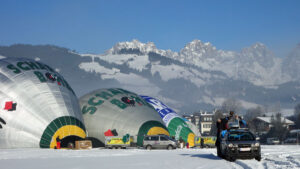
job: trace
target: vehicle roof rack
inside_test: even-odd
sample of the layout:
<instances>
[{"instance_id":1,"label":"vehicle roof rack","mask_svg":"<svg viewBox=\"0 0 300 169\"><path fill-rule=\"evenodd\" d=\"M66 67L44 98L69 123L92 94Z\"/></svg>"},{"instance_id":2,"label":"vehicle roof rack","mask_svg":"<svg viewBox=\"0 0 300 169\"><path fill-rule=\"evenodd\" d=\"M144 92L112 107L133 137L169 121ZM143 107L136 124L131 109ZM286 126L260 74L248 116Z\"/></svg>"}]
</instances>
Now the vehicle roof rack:
<instances>
[{"instance_id":1,"label":"vehicle roof rack","mask_svg":"<svg viewBox=\"0 0 300 169\"><path fill-rule=\"evenodd\" d=\"M249 128L232 128L228 130L235 130L242 131L240 130L249 131Z\"/></svg>"}]
</instances>

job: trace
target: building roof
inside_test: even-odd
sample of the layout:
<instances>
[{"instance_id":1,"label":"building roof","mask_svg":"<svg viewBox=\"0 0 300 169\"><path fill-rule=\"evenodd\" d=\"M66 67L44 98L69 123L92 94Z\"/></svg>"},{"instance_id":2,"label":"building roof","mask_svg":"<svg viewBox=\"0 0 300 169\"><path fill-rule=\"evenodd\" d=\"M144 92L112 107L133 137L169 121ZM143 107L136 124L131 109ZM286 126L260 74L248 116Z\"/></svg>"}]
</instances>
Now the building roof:
<instances>
[{"instance_id":1,"label":"building roof","mask_svg":"<svg viewBox=\"0 0 300 169\"><path fill-rule=\"evenodd\" d=\"M293 125L294 123L294 122L290 120L283 117L281 117L281 122L282 122L286 124ZM271 117L258 117L256 118L267 123L271 123Z\"/></svg>"}]
</instances>

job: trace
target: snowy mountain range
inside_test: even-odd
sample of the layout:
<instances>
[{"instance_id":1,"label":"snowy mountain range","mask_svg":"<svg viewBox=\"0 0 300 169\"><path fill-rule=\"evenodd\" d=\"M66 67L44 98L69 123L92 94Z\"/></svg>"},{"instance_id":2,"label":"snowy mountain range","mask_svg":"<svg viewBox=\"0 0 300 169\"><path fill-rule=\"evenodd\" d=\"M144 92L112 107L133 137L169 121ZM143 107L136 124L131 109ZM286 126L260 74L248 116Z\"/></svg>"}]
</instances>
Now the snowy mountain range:
<instances>
[{"instance_id":1,"label":"snowy mountain range","mask_svg":"<svg viewBox=\"0 0 300 169\"><path fill-rule=\"evenodd\" d=\"M0 47L0 55L7 57L25 57L39 60L57 69L71 84L78 96L99 88L116 87L121 87L135 92L139 94L148 95L158 98L181 113L195 111L200 109L205 110L211 110L220 106L225 99L230 98L234 98L241 101L245 109L261 105L268 107L272 107L280 105L281 109L292 109L300 100L300 68L296 65L300 65L300 44L287 56L283 58L277 58L263 43L257 43L243 49L240 52L219 50L209 42L205 43L199 40L195 40L187 44L178 52L174 52L170 50L162 50L157 48L153 42L143 43L136 40L129 42L119 42L103 54L79 54L64 48L48 45L40 45L36 46L28 45L20 45L4 46Z\"/></svg>"}]
</instances>

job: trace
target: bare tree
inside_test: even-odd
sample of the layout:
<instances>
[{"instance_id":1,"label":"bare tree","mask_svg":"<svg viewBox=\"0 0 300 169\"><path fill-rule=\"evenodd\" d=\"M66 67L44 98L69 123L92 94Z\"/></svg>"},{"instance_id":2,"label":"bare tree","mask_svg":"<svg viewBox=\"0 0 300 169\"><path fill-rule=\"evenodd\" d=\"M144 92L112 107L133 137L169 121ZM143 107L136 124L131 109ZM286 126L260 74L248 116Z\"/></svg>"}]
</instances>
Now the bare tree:
<instances>
[{"instance_id":1,"label":"bare tree","mask_svg":"<svg viewBox=\"0 0 300 169\"><path fill-rule=\"evenodd\" d=\"M265 111L264 110L261 106L257 106L256 108L252 108L248 109L244 117L244 118L247 122L251 121L256 118L256 117L261 116L263 115Z\"/></svg>"},{"instance_id":2,"label":"bare tree","mask_svg":"<svg viewBox=\"0 0 300 169\"><path fill-rule=\"evenodd\" d=\"M230 99L226 99L222 104L221 111L223 113L229 113L230 111L234 111L236 113L240 112L240 111L242 108L242 103L239 101L233 98L228 98Z\"/></svg>"},{"instance_id":3,"label":"bare tree","mask_svg":"<svg viewBox=\"0 0 300 169\"><path fill-rule=\"evenodd\" d=\"M300 126L300 103L299 103L295 106L294 111L294 116L296 128L298 128L299 130Z\"/></svg>"},{"instance_id":4,"label":"bare tree","mask_svg":"<svg viewBox=\"0 0 300 169\"><path fill-rule=\"evenodd\" d=\"M248 125L248 127L252 132L256 133L261 131L262 129L263 131L263 126L260 125L255 122L255 118L263 115L264 113L264 109L260 106L258 106L255 108L248 109L244 117L244 118Z\"/></svg>"},{"instance_id":5,"label":"bare tree","mask_svg":"<svg viewBox=\"0 0 300 169\"><path fill-rule=\"evenodd\" d=\"M270 130L267 135L269 137L275 137L279 138L280 141L283 141L285 138L288 132L288 130L286 126L284 126L284 124L285 122L281 120L282 115L281 113L277 113L275 117L272 114L271 120L271 124L272 126Z\"/></svg>"},{"instance_id":6,"label":"bare tree","mask_svg":"<svg viewBox=\"0 0 300 169\"><path fill-rule=\"evenodd\" d=\"M300 114L300 103L299 103L295 106L294 111L294 115L297 116Z\"/></svg>"},{"instance_id":7,"label":"bare tree","mask_svg":"<svg viewBox=\"0 0 300 169\"><path fill-rule=\"evenodd\" d=\"M217 110L214 115L212 120L212 124L210 132L210 136L211 134L213 136L217 134L217 126L216 125L217 119L219 119L223 118L223 112L222 114L221 110Z\"/></svg>"}]
</instances>

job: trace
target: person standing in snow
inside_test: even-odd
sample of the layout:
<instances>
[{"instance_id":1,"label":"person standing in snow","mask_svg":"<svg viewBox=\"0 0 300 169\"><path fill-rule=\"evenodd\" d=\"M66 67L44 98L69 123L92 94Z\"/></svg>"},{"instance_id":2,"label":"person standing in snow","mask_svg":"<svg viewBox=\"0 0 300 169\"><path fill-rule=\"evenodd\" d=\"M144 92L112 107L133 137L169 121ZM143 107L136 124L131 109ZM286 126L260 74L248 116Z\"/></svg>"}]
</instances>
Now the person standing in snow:
<instances>
[{"instance_id":1,"label":"person standing in snow","mask_svg":"<svg viewBox=\"0 0 300 169\"><path fill-rule=\"evenodd\" d=\"M56 137L56 141L57 145L56 143L56 149L60 149L61 147L61 140L59 136Z\"/></svg>"},{"instance_id":2,"label":"person standing in snow","mask_svg":"<svg viewBox=\"0 0 300 169\"><path fill-rule=\"evenodd\" d=\"M217 138L215 144L215 145L217 148L217 154L220 158L221 154L220 147L221 137L221 133L223 130L227 130L228 128L228 121L234 117L234 111L230 111L229 114L230 115L226 117L221 119L218 119L216 123L218 124L216 124L217 128Z\"/></svg>"},{"instance_id":3,"label":"person standing in snow","mask_svg":"<svg viewBox=\"0 0 300 169\"><path fill-rule=\"evenodd\" d=\"M220 151L220 140L221 126L221 119L218 119L216 123L217 129L217 137L216 135L217 138L215 144L215 145L217 148L217 155L220 157L221 156Z\"/></svg>"},{"instance_id":4,"label":"person standing in snow","mask_svg":"<svg viewBox=\"0 0 300 169\"><path fill-rule=\"evenodd\" d=\"M181 136L179 140L180 146L181 150L184 146L184 141Z\"/></svg>"},{"instance_id":5,"label":"person standing in snow","mask_svg":"<svg viewBox=\"0 0 300 169\"><path fill-rule=\"evenodd\" d=\"M246 128L247 126L247 122L242 118L244 117L239 116L239 122L240 128Z\"/></svg>"}]
</instances>

